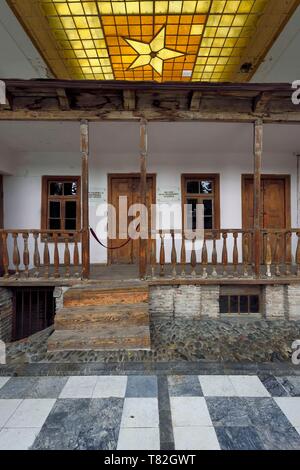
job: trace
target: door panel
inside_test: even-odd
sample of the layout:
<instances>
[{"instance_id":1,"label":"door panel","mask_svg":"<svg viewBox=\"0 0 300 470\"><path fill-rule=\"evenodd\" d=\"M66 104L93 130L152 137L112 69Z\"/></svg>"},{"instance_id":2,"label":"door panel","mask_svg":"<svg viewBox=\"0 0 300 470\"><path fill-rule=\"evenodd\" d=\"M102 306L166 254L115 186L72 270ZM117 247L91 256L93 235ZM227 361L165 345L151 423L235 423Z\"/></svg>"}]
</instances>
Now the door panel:
<instances>
[{"instance_id":1,"label":"door panel","mask_svg":"<svg viewBox=\"0 0 300 470\"><path fill-rule=\"evenodd\" d=\"M262 228L269 229L290 229L290 176L262 175L261 188L261 207L262 207L260 224ZM242 195L243 229L252 229L254 224L253 193L253 176L243 176ZM282 237L280 244L280 257L283 262L285 253L285 241ZM271 241L272 253L274 253L276 242L276 237L271 235ZM261 243L262 249L261 257L263 262L265 254L265 250L264 243ZM250 246L250 255L252 260L252 246Z\"/></svg>"},{"instance_id":2,"label":"door panel","mask_svg":"<svg viewBox=\"0 0 300 470\"><path fill-rule=\"evenodd\" d=\"M113 247L121 247L113 250L109 250L108 255L108 259L109 263L120 264L130 264L137 263L139 258L139 240L130 240L126 245L122 247L121 246L125 243L128 236L128 226L135 217L127 217L127 226L125 229L125 238L119 238L120 229L119 224L119 196L127 196L128 208L132 205L140 202L140 180L139 176L132 176L128 175L116 176L112 175L110 178L110 202L116 209L117 222L116 226L117 236L116 240L109 240L108 246ZM155 183L154 176L147 176L147 197L148 219L148 230L151 230L151 206L155 201ZM149 246L147 251L149 255L151 251L151 241L149 238Z\"/></svg>"}]
</instances>

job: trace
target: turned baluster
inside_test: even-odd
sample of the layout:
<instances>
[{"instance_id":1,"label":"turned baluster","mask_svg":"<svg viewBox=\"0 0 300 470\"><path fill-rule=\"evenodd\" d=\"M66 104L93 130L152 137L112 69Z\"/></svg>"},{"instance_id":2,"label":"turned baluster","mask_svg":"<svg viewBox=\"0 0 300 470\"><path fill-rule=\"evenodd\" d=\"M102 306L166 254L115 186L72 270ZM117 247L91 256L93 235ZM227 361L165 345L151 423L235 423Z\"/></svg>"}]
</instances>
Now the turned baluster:
<instances>
[{"instance_id":1,"label":"turned baluster","mask_svg":"<svg viewBox=\"0 0 300 470\"><path fill-rule=\"evenodd\" d=\"M34 240L34 253L33 260L35 268L35 273L33 274L37 277L39 276L40 264L40 256L38 244L39 233L38 232L34 232L33 234Z\"/></svg>"},{"instance_id":2,"label":"turned baluster","mask_svg":"<svg viewBox=\"0 0 300 470\"><path fill-rule=\"evenodd\" d=\"M213 277L217 277L217 250L216 245L217 233L214 229L213 231L213 241L212 258L212 275Z\"/></svg>"},{"instance_id":3,"label":"turned baluster","mask_svg":"<svg viewBox=\"0 0 300 470\"><path fill-rule=\"evenodd\" d=\"M47 279L49 276L50 258L48 242L48 234L46 234L44 238L44 249L43 256L44 274Z\"/></svg>"},{"instance_id":4,"label":"turned baluster","mask_svg":"<svg viewBox=\"0 0 300 470\"><path fill-rule=\"evenodd\" d=\"M65 239L64 262L65 268L65 275L66 277L70 277L70 258L69 241L67 237Z\"/></svg>"},{"instance_id":5,"label":"turned baluster","mask_svg":"<svg viewBox=\"0 0 300 470\"><path fill-rule=\"evenodd\" d=\"M185 235L184 232L182 232L181 245L180 261L181 265L181 276L185 276L186 255L185 239Z\"/></svg>"},{"instance_id":6,"label":"turned baluster","mask_svg":"<svg viewBox=\"0 0 300 470\"><path fill-rule=\"evenodd\" d=\"M20 255L18 245L18 232L17 234L16 232L12 234L14 246L13 249L13 263L15 267L15 273L16 277L19 277L20 273L19 269L20 261Z\"/></svg>"},{"instance_id":7,"label":"turned baluster","mask_svg":"<svg viewBox=\"0 0 300 470\"><path fill-rule=\"evenodd\" d=\"M287 232L285 236L285 258L286 270L286 274L287 276L291 275L292 254L291 249L291 242L292 234L291 232Z\"/></svg>"},{"instance_id":8,"label":"turned baluster","mask_svg":"<svg viewBox=\"0 0 300 470\"><path fill-rule=\"evenodd\" d=\"M24 248L23 253L24 275L25 274L26 277L29 277L29 252L28 243L29 233L23 233Z\"/></svg>"},{"instance_id":9,"label":"turned baluster","mask_svg":"<svg viewBox=\"0 0 300 470\"><path fill-rule=\"evenodd\" d=\"M2 257L4 273L4 277L7 278L9 277L9 258L7 246L7 239L8 235L7 232L3 232L2 235Z\"/></svg>"},{"instance_id":10,"label":"turned baluster","mask_svg":"<svg viewBox=\"0 0 300 470\"><path fill-rule=\"evenodd\" d=\"M297 244L296 256L297 272L297 276L300 276L300 232L296 232L298 233L296 234L298 239Z\"/></svg>"},{"instance_id":11,"label":"turned baluster","mask_svg":"<svg viewBox=\"0 0 300 470\"><path fill-rule=\"evenodd\" d=\"M234 242L233 251L233 264L234 268L233 272L234 276L238 277L238 267L239 257L237 241L238 237L238 232L234 232L233 235Z\"/></svg>"},{"instance_id":12,"label":"turned baluster","mask_svg":"<svg viewBox=\"0 0 300 470\"><path fill-rule=\"evenodd\" d=\"M59 268L59 259L58 240L58 234L56 233L53 234L54 246L54 277L56 278L60 277Z\"/></svg>"},{"instance_id":13,"label":"turned baluster","mask_svg":"<svg viewBox=\"0 0 300 470\"><path fill-rule=\"evenodd\" d=\"M249 238L250 234L248 233L244 233L243 240L243 273L245 277L248 277L248 273L249 255Z\"/></svg>"},{"instance_id":14,"label":"turned baluster","mask_svg":"<svg viewBox=\"0 0 300 470\"><path fill-rule=\"evenodd\" d=\"M75 277L79 277L79 255L78 240L78 236L77 232L74 236L74 244L73 257L74 273Z\"/></svg>"},{"instance_id":15,"label":"turned baluster","mask_svg":"<svg viewBox=\"0 0 300 470\"><path fill-rule=\"evenodd\" d=\"M203 243L201 257L201 262L202 266L203 274L202 273L203 278L207 278L208 274L207 272L208 258L208 254L207 249L206 240L204 237Z\"/></svg>"},{"instance_id":16,"label":"turned baluster","mask_svg":"<svg viewBox=\"0 0 300 470\"><path fill-rule=\"evenodd\" d=\"M164 276L165 272L164 273L165 265L165 253L164 240L165 236L162 231L162 230L159 231L160 237L160 272L160 276Z\"/></svg>"},{"instance_id":17,"label":"turned baluster","mask_svg":"<svg viewBox=\"0 0 300 470\"><path fill-rule=\"evenodd\" d=\"M280 233L276 233L275 236L275 247L274 256L275 270L275 274L276 276L280 276L280 264L281 242L281 237Z\"/></svg>"},{"instance_id":18,"label":"turned baluster","mask_svg":"<svg viewBox=\"0 0 300 470\"><path fill-rule=\"evenodd\" d=\"M266 234L265 235L266 241L265 248L266 252L265 255L266 273L267 277L271 277L272 276L271 272L272 258L272 252L270 234L268 233Z\"/></svg>"},{"instance_id":19,"label":"turned baluster","mask_svg":"<svg viewBox=\"0 0 300 470\"><path fill-rule=\"evenodd\" d=\"M222 234L223 240L222 259L223 270L223 274L226 275L227 273L228 259L227 240L228 235L227 232L223 232Z\"/></svg>"},{"instance_id":20,"label":"turned baluster","mask_svg":"<svg viewBox=\"0 0 300 470\"><path fill-rule=\"evenodd\" d=\"M194 276L196 275L196 265L197 261L196 260L196 255L195 246L196 234L192 240L191 261L190 259L191 267L191 275Z\"/></svg>"},{"instance_id":21,"label":"turned baluster","mask_svg":"<svg viewBox=\"0 0 300 470\"><path fill-rule=\"evenodd\" d=\"M176 272L177 256L175 244L175 231L173 230L171 230L172 246L171 255L172 273L173 277L176 277Z\"/></svg>"}]
</instances>

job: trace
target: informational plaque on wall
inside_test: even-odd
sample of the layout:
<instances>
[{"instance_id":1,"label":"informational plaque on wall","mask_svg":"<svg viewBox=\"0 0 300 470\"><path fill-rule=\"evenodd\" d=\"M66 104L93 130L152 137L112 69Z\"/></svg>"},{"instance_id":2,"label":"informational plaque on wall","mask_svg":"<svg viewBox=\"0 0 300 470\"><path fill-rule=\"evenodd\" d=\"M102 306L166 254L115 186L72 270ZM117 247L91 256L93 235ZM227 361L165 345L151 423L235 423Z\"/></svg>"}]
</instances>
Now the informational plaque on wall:
<instances>
[{"instance_id":1,"label":"informational plaque on wall","mask_svg":"<svg viewBox=\"0 0 300 470\"><path fill-rule=\"evenodd\" d=\"M171 204L173 203L180 202L181 197L180 196L180 188L176 186L169 186L171 187L158 188L157 195L157 203L167 203Z\"/></svg>"},{"instance_id":2,"label":"informational plaque on wall","mask_svg":"<svg viewBox=\"0 0 300 470\"><path fill-rule=\"evenodd\" d=\"M89 204L91 205L95 205L99 204L104 203L107 201L107 192L106 188L102 188L96 187L98 188L90 188L89 195Z\"/></svg>"}]
</instances>

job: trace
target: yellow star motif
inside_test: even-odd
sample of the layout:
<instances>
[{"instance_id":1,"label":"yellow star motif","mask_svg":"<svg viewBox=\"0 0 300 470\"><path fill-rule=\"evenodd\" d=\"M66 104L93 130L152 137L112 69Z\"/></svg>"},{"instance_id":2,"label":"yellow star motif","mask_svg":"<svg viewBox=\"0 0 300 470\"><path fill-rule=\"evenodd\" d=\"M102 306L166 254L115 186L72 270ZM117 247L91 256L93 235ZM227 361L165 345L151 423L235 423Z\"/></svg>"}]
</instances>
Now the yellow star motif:
<instances>
[{"instance_id":1,"label":"yellow star motif","mask_svg":"<svg viewBox=\"0 0 300 470\"><path fill-rule=\"evenodd\" d=\"M149 65L160 75L162 75L163 69L163 64L164 60L166 60L179 57L185 54L172 50L165 47L165 32L166 28L164 26L153 39L150 43L145 43L140 41L124 38L126 41L139 55L129 67L131 69L144 66Z\"/></svg>"}]
</instances>

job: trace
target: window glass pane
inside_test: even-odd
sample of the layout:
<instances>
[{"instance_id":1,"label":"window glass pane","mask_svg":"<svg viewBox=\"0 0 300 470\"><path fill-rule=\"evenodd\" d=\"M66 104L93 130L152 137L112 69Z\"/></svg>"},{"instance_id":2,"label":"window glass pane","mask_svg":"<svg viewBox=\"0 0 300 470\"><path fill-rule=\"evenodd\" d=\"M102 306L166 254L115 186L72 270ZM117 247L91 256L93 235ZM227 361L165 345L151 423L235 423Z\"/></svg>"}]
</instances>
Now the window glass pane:
<instances>
[{"instance_id":1,"label":"window glass pane","mask_svg":"<svg viewBox=\"0 0 300 470\"><path fill-rule=\"evenodd\" d=\"M238 313L238 296L230 296L230 313Z\"/></svg>"},{"instance_id":2,"label":"window glass pane","mask_svg":"<svg viewBox=\"0 0 300 470\"><path fill-rule=\"evenodd\" d=\"M212 217L206 216L204 218L204 229L209 230L213 229L213 221Z\"/></svg>"},{"instance_id":3,"label":"window glass pane","mask_svg":"<svg viewBox=\"0 0 300 470\"><path fill-rule=\"evenodd\" d=\"M223 314L228 313L229 311L229 297L227 296L220 296L219 301L220 309L220 313Z\"/></svg>"},{"instance_id":4,"label":"window glass pane","mask_svg":"<svg viewBox=\"0 0 300 470\"><path fill-rule=\"evenodd\" d=\"M61 220L59 219L49 219L49 229L53 230L57 230L61 229Z\"/></svg>"},{"instance_id":5,"label":"window glass pane","mask_svg":"<svg viewBox=\"0 0 300 470\"><path fill-rule=\"evenodd\" d=\"M259 313L259 296L257 295L254 295L250 296L250 313Z\"/></svg>"},{"instance_id":6,"label":"window glass pane","mask_svg":"<svg viewBox=\"0 0 300 470\"><path fill-rule=\"evenodd\" d=\"M59 218L61 217L60 208L60 202L56 201L50 201L49 209L50 207L49 214L50 218Z\"/></svg>"},{"instance_id":7,"label":"window glass pane","mask_svg":"<svg viewBox=\"0 0 300 470\"><path fill-rule=\"evenodd\" d=\"M192 194L199 194L199 182L197 181L188 181L187 184L187 193Z\"/></svg>"},{"instance_id":8,"label":"window glass pane","mask_svg":"<svg viewBox=\"0 0 300 470\"><path fill-rule=\"evenodd\" d=\"M240 313L244 313L245 314L249 313L248 301L249 297L250 296L243 295L241 296L240 297Z\"/></svg>"},{"instance_id":9,"label":"window glass pane","mask_svg":"<svg viewBox=\"0 0 300 470\"><path fill-rule=\"evenodd\" d=\"M59 196L63 194L63 183L55 182L51 182L50 185L50 195Z\"/></svg>"},{"instance_id":10,"label":"window glass pane","mask_svg":"<svg viewBox=\"0 0 300 470\"><path fill-rule=\"evenodd\" d=\"M65 229L68 230L76 230L76 219L66 219L65 222Z\"/></svg>"},{"instance_id":11,"label":"window glass pane","mask_svg":"<svg viewBox=\"0 0 300 470\"><path fill-rule=\"evenodd\" d=\"M67 219L71 218L69 219L75 218L76 220L76 201L66 201L65 204L65 218Z\"/></svg>"},{"instance_id":12,"label":"window glass pane","mask_svg":"<svg viewBox=\"0 0 300 470\"><path fill-rule=\"evenodd\" d=\"M204 180L200 182L200 192L203 194L208 194L212 193L213 189L212 185L212 181L206 181Z\"/></svg>"},{"instance_id":13,"label":"window glass pane","mask_svg":"<svg viewBox=\"0 0 300 470\"><path fill-rule=\"evenodd\" d=\"M64 195L68 196L72 196L77 194L77 182L73 181L75 182L72 182L64 183Z\"/></svg>"},{"instance_id":14,"label":"window glass pane","mask_svg":"<svg viewBox=\"0 0 300 470\"><path fill-rule=\"evenodd\" d=\"M204 210L204 215L207 216L212 216L213 214L213 207L212 200L203 200Z\"/></svg>"},{"instance_id":15,"label":"window glass pane","mask_svg":"<svg viewBox=\"0 0 300 470\"><path fill-rule=\"evenodd\" d=\"M197 220L196 215L197 209L196 211L198 199L188 199L187 202L188 207L187 208L187 228L190 229L195 230L197 227Z\"/></svg>"}]
</instances>

